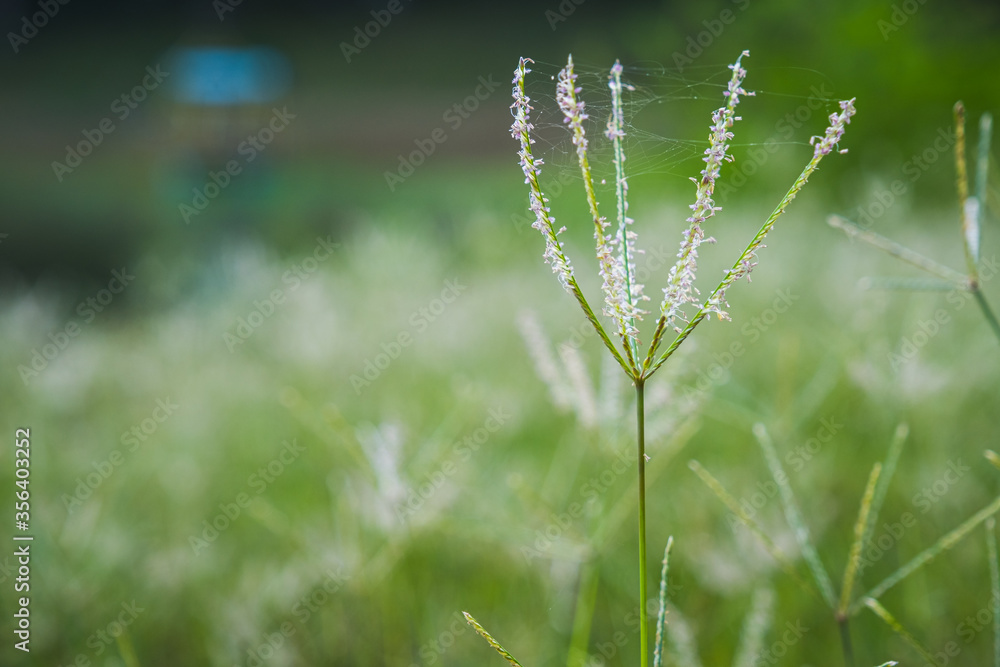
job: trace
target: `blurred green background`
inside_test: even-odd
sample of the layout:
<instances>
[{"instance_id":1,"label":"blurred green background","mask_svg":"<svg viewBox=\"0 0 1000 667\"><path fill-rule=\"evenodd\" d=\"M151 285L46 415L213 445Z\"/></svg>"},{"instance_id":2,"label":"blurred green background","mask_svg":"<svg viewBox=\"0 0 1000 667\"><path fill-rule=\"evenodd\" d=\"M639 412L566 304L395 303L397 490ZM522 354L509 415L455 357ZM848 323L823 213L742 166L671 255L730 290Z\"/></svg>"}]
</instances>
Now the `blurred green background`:
<instances>
[{"instance_id":1,"label":"blurred green background","mask_svg":"<svg viewBox=\"0 0 1000 667\"><path fill-rule=\"evenodd\" d=\"M469 610L527 665L633 665L638 663L633 402L574 303L543 264L509 130L510 77L520 55L537 61L528 85L538 113L543 179L585 291L600 300L590 228L571 146L554 117L554 75L572 52L592 117L595 171L610 174L608 149L598 137L609 107L605 73L617 57L636 90L628 97L631 204L654 310L692 202L708 126L735 57L748 48L746 97L709 231L719 244L702 248L702 290L736 257L804 165L837 100L856 96L858 112L841 145L849 153L829 156L768 239L752 282L730 290L732 323L707 322L649 385L649 535L651 573L668 536L675 536L669 595L677 628L688 627L705 665L730 664L755 589L774 587L774 617L760 664L841 664L839 631L828 609L781 570L686 466L695 457L754 512L807 577L750 428L761 421L773 436L823 561L838 589L865 480L903 421L911 431L875 537L891 534L907 512L916 522L879 549L858 588L867 590L995 497L1000 481L981 451L996 446L999 346L977 310L963 293L862 290L862 277L920 275L825 225L829 212L855 219L957 269L964 267L951 137L953 103L965 100L972 153L981 113L999 111L1000 9L993 3L878 2L530 3L242 3L8 3L0 10L9 48L1 59L0 264L0 416L6 440L0 484L13 515L15 428L31 428L32 652L13 649L16 566L12 546L0 558L4 665L416 665L503 664L460 618ZM991 613L985 541L980 530L883 597L883 603L945 664L984 664L992 648ZM859 665L921 664L921 656L866 610L850 624ZM997 179L991 175L983 236L984 294L1000 304L985 267L996 261ZM522 332L551 358L540 370ZM807 629L789 643L785 625ZM12 517L0 537L13 546Z\"/></svg>"}]
</instances>

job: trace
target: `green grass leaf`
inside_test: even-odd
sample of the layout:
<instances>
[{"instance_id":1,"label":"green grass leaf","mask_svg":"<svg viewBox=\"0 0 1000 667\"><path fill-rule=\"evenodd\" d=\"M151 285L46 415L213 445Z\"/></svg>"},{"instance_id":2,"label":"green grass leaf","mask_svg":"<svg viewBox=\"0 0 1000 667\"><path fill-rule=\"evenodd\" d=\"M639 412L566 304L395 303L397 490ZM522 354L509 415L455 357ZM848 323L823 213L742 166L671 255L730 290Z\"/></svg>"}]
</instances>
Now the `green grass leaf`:
<instances>
[{"instance_id":1,"label":"green grass leaf","mask_svg":"<svg viewBox=\"0 0 1000 667\"><path fill-rule=\"evenodd\" d=\"M463 611L463 614L467 621L476 631L480 635L509 663L517 667L522 667L520 663L505 649L468 613Z\"/></svg>"}]
</instances>

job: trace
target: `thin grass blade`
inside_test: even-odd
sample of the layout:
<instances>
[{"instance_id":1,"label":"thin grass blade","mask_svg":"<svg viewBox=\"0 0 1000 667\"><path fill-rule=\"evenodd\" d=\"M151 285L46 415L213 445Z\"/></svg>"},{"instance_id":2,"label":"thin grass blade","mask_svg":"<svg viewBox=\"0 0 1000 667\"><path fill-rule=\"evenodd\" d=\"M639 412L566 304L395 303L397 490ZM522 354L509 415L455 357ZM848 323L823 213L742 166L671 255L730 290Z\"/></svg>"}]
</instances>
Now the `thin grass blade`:
<instances>
[{"instance_id":1,"label":"thin grass blade","mask_svg":"<svg viewBox=\"0 0 1000 667\"><path fill-rule=\"evenodd\" d=\"M865 545L872 534L894 473L904 445L909 433L908 424L900 423L896 429L886 457L882 465L882 470L875 491L861 543Z\"/></svg>"},{"instance_id":2,"label":"thin grass blade","mask_svg":"<svg viewBox=\"0 0 1000 667\"><path fill-rule=\"evenodd\" d=\"M821 593L831 609L835 607L835 595L830 578L810 539L809 531L802 518L786 473L785 473L778 457L772 440L765 426L761 422L753 426L753 432L762 449L773 479L778 487L786 520L793 531L802 554L812 572Z\"/></svg>"},{"instance_id":3,"label":"thin grass blade","mask_svg":"<svg viewBox=\"0 0 1000 667\"><path fill-rule=\"evenodd\" d=\"M976 236L974 240L975 246L975 261L979 261L979 250L981 238L981 231L983 212L987 205L988 191L988 170L990 158L990 147L993 121L991 113L984 113L981 117L980 121L976 176L976 193L975 197L977 202L975 224Z\"/></svg>"},{"instance_id":4,"label":"thin grass blade","mask_svg":"<svg viewBox=\"0 0 1000 667\"><path fill-rule=\"evenodd\" d=\"M969 201L969 188L965 149L966 145L965 134L965 111L963 103L959 101L954 106L956 137L955 145L956 181L961 219L961 229L969 279L973 284L978 283L978 272L977 263L970 240L974 238L978 239L978 213L970 210Z\"/></svg>"},{"instance_id":5,"label":"thin grass blade","mask_svg":"<svg viewBox=\"0 0 1000 667\"><path fill-rule=\"evenodd\" d=\"M971 293L975 298L980 309L995 335L1000 341L1000 322L989 304L986 300L982 291L976 282L976 289L973 289Z\"/></svg>"},{"instance_id":6,"label":"thin grass blade","mask_svg":"<svg viewBox=\"0 0 1000 667\"><path fill-rule=\"evenodd\" d=\"M867 597L864 602L870 609L924 658L929 664L933 665L938 664L934 656L908 631L876 600Z\"/></svg>"},{"instance_id":7,"label":"thin grass blade","mask_svg":"<svg viewBox=\"0 0 1000 667\"><path fill-rule=\"evenodd\" d=\"M864 542L866 530L869 523L869 515L873 506L873 501L882 468L881 463L875 463L869 477L862 500L854 531L855 539L851 547L845 572L838 611L838 616L844 619L849 606L851 593L853 592L855 577Z\"/></svg>"},{"instance_id":8,"label":"thin grass blade","mask_svg":"<svg viewBox=\"0 0 1000 667\"><path fill-rule=\"evenodd\" d=\"M657 626L654 649L654 667L662 667L663 649L663 637L666 624L667 604L667 579L669 567L669 556L673 543L673 538L670 536L665 547L662 565L660 584L659 601L659 609L657 621Z\"/></svg>"},{"instance_id":9,"label":"thin grass blade","mask_svg":"<svg viewBox=\"0 0 1000 667\"><path fill-rule=\"evenodd\" d=\"M348 453L360 472L370 481L376 481L376 472L353 428L344 418L336 406L329 406L321 411L313 407L298 390L287 386L281 393L279 401L298 421L329 447L329 451L337 455L344 450Z\"/></svg>"},{"instance_id":10,"label":"thin grass blade","mask_svg":"<svg viewBox=\"0 0 1000 667\"><path fill-rule=\"evenodd\" d=\"M951 291L957 288L955 283L935 278L907 278L885 277L867 277L861 279L858 284L861 289L866 290L909 291Z\"/></svg>"},{"instance_id":11,"label":"thin grass blade","mask_svg":"<svg viewBox=\"0 0 1000 667\"><path fill-rule=\"evenodd\" d=\"M131 638L127 632L124 632L116 638L116 643L121 657L126 667L140 667L140 663L137 657Z\"/></svg>"},{"instance_id":12,"label":"thin grass blade","mask_svg":"<svg viewBox=\"0 0 1000 667\"><path fill-rule=\"evenodd\" d=\"M995 467L1000 470L1000 456L995 452L991 450L985 450L984 453L985 458Z\"/></svg>"},{"instance_id":13,"label":"thin grass blade","mask_svg":"<svg viewBox=\"0 0 1000 667\"><path fill-rule=\"evenodd\" d=\"M984 521L1000 511L1000 495L994 501L971 517L962 524L916 556L868 592L864 597L878 600L881 595L943 552L951 548ZM850 614L854 615L861 607L863 602L859 601L853 604L850 609Z\"/></svg>"},{"instance_id":14,"label":"thin grass blade","mask_svg":"<svg viewBox=\"0 0 1000 667\"><path fill-rule=\"evenodd\" d=\"M507 662L516 667L524 667L508 652L468 613L463 611L463 614L468 624L472 626L478 634L484 638Z\"/></svg>"},{"instance_id":15,"label":"thin grass blade","mask_svg":"<svg viewBox=\"0 0 1000 667\"><path fill-rule=\"evenodd\" d=\"M733 667L756 667L763 650L765 637L771 626L773 619L774 591L769 587L760 587L755 590L750 610L747 615L742 629L740 641L733 663Z\"/></svg>"},{"instance_id":16,"label":"thin grass blade","mask_svg":"<svg viewBox=\"0 0 1000 667\"><path fill-rule=\"evenodd\" d=\"M815 590L798 574L793 565L777 547L753 518L749 516L732 495L696 460L691 460L688 465L715 494L740 520L758 539L771 556L776 560L783 570L810 594L815 595Z\"/></svg>"},{"instance_id":17,"label":"thin grass blade","mask_svg":"<svg viewBox=\"0 0 1000 667\"><path fill-rule=\"evenodd\" d=\"M991 518L985 522L986 537L991 587L991 605L993 616L994 650L994 667L1000 667L1000 565L998 565L997 538L996 540L995 520Z\"/></svg>"},{"instance_id":18,"label":"thin grass blade","mask_svg":"<svg viewBox=\"0 0 1000 667\"><path fill-rule=\"evenodd\" d=\"M608 124L606 135L611 139L614 151L613 161L616 174L616 190L618 228L616 237L619 247L618 262L624 282L624 291L627 302L628 326L635 330L639 302L642 298L642 286L636 283L634 273L634 255L635 233L629 230L632 221L628 216L628 203L627 198L628 186L624 169L625 157L622 139L625 135L622 96L623 85L621 79L622 67L617 60L609 75L609 86L612 96L612 114ZM631 347L631 352L635 360L639 359L637 335L624 342Z\"/></svg>"},{"instance_id":19,"label":"thin grass blade","mask_svg":"<svg viewBox=\"0 0 1000 667\"><path fill-rule=\"evenodd\" d=\"M587 647L589 640L596 601L599 581L598 570L592 561L581 563L581 576L575 609L571 639L567 659L567 667L583 667L588 659Z\"/></svg>"},{"instance_id":20,"label":"thin grass blade","mask_svg":"<svg viewBox=\"0 0 1000 667\"><path fill-rule=\"evenodd\" d=\"M829 225L845 232L850 238L861 240L899 259L951 283L956 287L963 289L968 289L968 277L958 272L877 233L867 230L839 215L831 215L826 219Z\"/></svg>"}]
</instances>

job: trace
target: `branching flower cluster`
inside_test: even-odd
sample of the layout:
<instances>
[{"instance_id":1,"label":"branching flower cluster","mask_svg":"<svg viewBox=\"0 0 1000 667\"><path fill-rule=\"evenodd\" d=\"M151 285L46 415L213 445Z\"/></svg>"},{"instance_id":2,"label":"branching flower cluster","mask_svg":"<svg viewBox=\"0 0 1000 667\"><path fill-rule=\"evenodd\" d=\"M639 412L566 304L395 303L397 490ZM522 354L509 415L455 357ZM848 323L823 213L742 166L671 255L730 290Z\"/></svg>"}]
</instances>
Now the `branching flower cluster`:
<instances>
[{"instance_id":1,"label":"branching flower cluster","mask_svg":"<svg viewBox=\"0 0 1000 667\"><path fill-rule=\"evenodd\" d=\"M513 79L512 136L520 142L519 159L529 190L529 207L536 217L533 225L545 238L544 260L551 265L564 288L576 298L603 341L629 377L639 384L653 374L709 313L728 321L726 292L738 279L749 278L766 235L807 181L823 157L835 150L855 112L854 99L840 102L840 112L832 114L825 134L811 138L815 153L783 199L715 289L703 302L695 284L700 245L715 241L705 233L704 224L720 210L714 200L715 185L724 163L733 159L729 149L741 97L754 95L742 88L746 73L741 60L750 54L745 50L730 68L733 73L723 94L726 103L714 112L700 178L692 178L697 190L675 263L670 271L653 336L644 358L640 357L638 324L645 313L639 304L649 299L635 280L636 237L628 211L628 186L625 173L623 96L622 65L617 61L608 75L613 108L604 133L613 145L617 207L617 232L609 234L610 222L599 212L589 160L585 122L588 118L571 56L557 78L556 98L575 147L594 228L596 251L604 298L603 314L615 324L613 332L622 342L616 346L581 291L559 237L564 228L556 228L547 200L539 185L539 171L543 161L532 154L531 101L525 93L525 79L531 59L521 58ZM657 357L666 329L670 328L677 334L673 342ZM697 308L692 312L684 310L693 303Z\"/></svg>"}]
</instances>

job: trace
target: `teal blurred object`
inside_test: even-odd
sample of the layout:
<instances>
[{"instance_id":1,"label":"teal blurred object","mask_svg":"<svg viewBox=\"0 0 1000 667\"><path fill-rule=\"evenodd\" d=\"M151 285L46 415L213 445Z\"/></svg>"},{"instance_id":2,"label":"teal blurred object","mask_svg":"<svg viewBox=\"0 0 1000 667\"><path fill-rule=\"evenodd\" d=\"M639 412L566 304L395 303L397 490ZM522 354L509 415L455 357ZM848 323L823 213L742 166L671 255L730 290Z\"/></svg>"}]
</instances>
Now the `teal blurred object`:
<instances>
[{"instance_id":1,"label":"teal blurred object","mask_svg":"<svg viewBox=\"0 0 1000 667\"><path fill-rule=\"evenodd\" d=\"M238 47L205 46L180 48L168 61L168 68L173 76L170 92L179 103L203 106L222 106L252 104L266 104L276 100L286 93L290 86L292 69L288 61L278 50L267 47Z\"/></svg>"}]
</instances>

